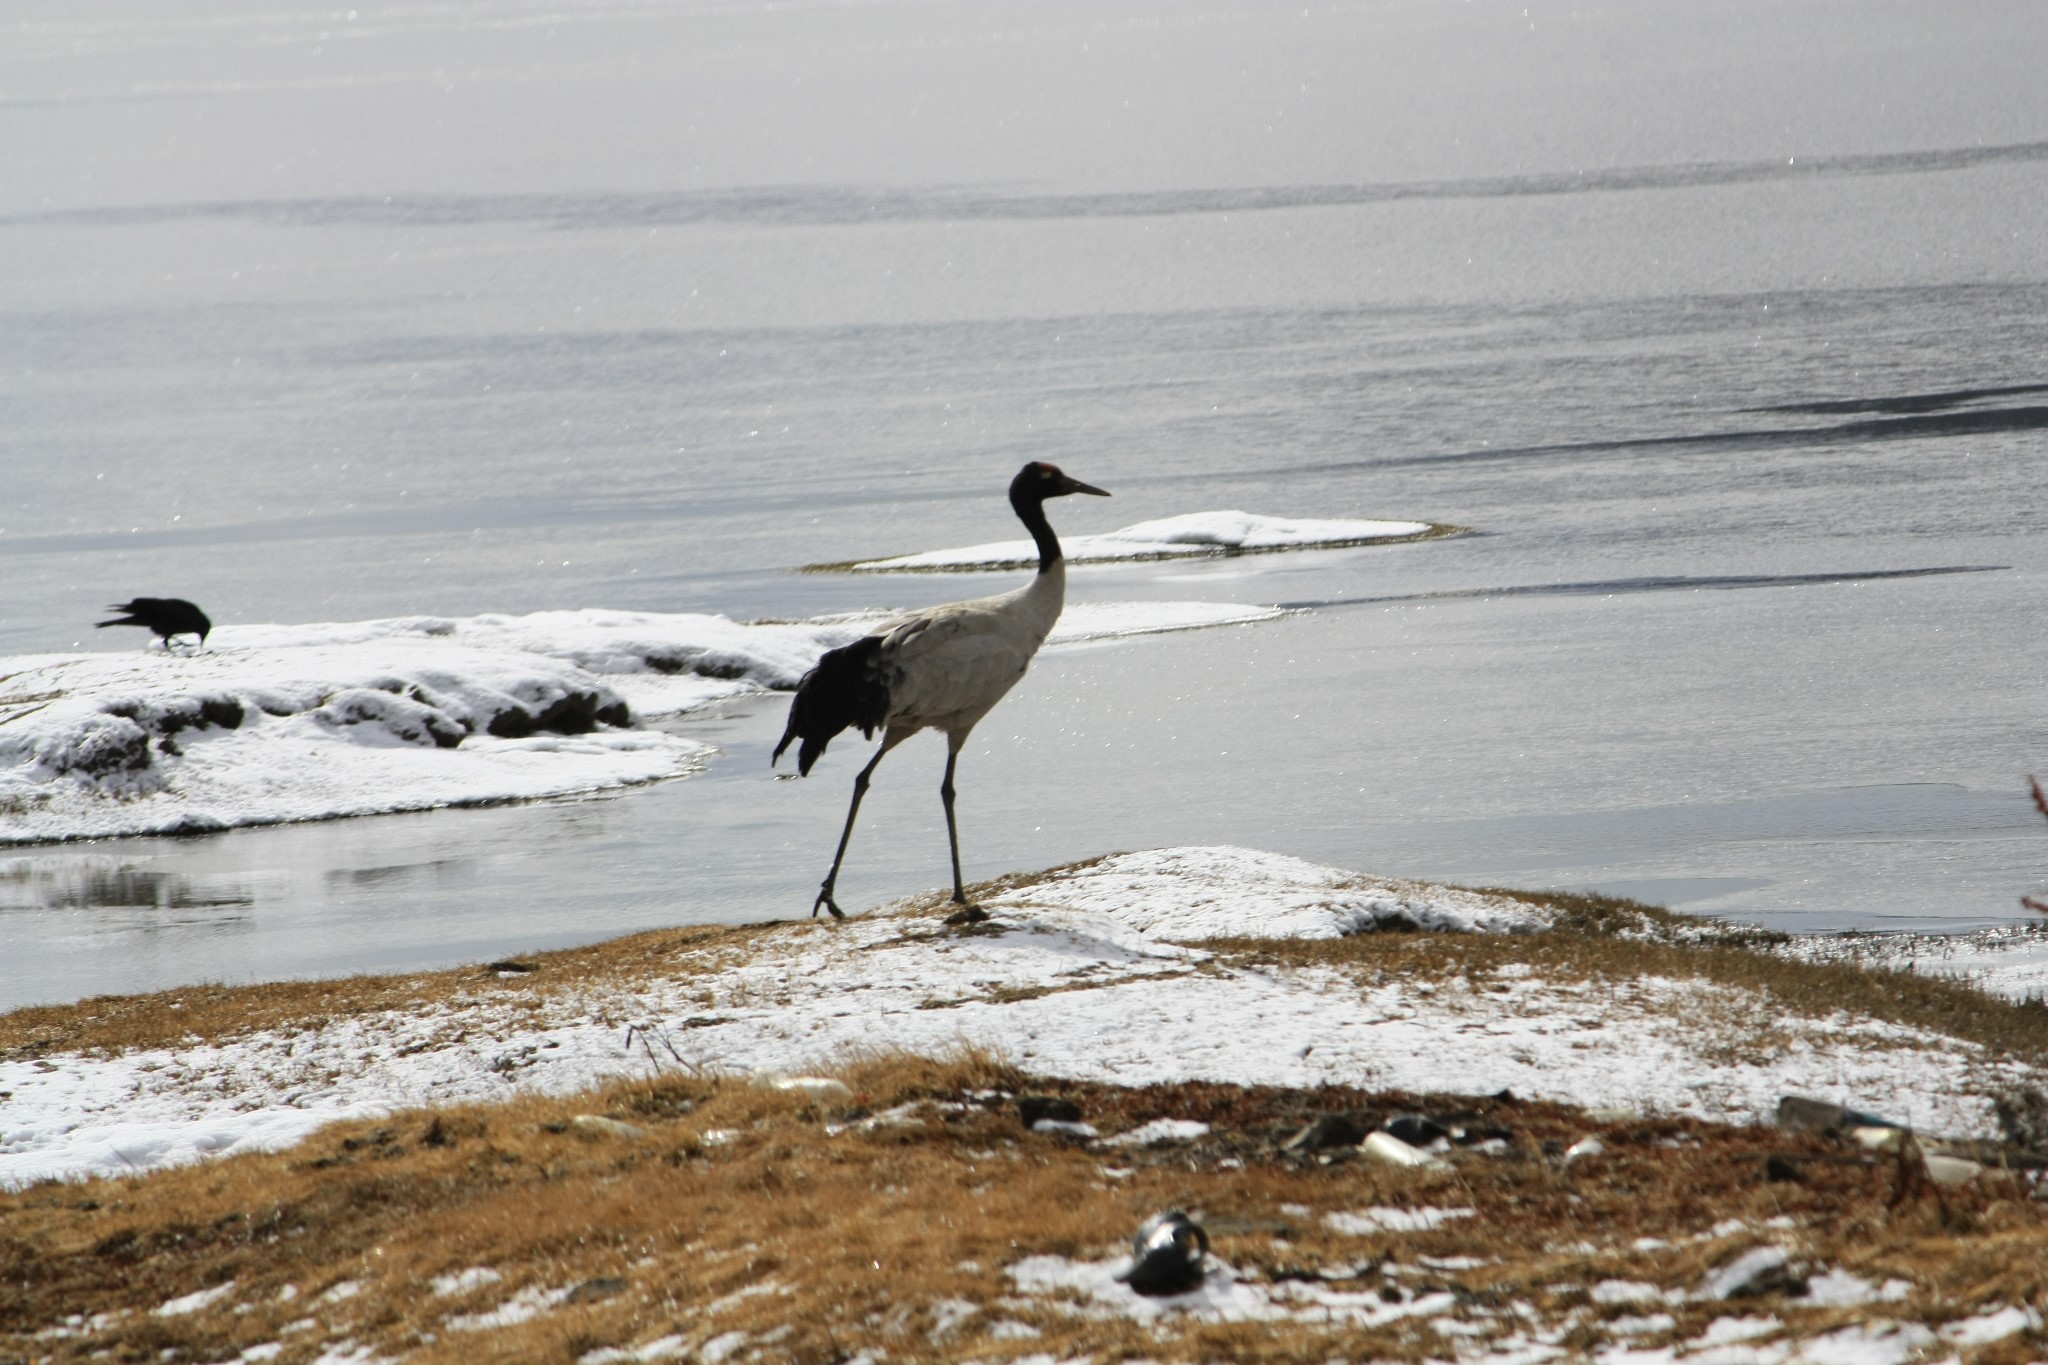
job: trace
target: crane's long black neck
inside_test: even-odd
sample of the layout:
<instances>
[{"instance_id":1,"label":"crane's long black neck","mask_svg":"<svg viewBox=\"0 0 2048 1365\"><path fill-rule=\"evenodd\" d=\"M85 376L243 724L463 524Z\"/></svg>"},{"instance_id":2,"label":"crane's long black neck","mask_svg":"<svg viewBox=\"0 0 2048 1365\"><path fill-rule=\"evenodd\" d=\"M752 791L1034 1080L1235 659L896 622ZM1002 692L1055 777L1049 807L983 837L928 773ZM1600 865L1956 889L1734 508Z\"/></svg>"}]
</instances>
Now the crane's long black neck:
<instances>
[{"instance_id":1,"label":"crane's long black neck","mask_svg":"<svg viewBox=\"0 0 2048 1365\"><path fill-rule=\"evenodd\" d=\"M1039 552L1040 560L1038 573L1047 574L1064 557L1057 538L1044 512L1043 499L1013 493L1011 500L1015 513L1031 533Z\"/></svg>"}]
</instances>

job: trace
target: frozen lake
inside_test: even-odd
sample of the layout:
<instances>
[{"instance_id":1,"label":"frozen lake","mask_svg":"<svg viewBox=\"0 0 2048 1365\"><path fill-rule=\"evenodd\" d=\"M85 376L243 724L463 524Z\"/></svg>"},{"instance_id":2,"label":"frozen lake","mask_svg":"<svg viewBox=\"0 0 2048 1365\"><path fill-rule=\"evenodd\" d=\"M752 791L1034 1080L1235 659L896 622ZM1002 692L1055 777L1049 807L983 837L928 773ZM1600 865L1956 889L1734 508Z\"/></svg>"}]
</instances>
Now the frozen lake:
<instances>
[{"instance_id":1,"label":"frozen lake","mask_svg":"<svg viewBox=\"0 0 2048 1365\"><path fill-rule=\"evenodd\" d=\"M1022 460L1047 459L1116 496L1052 509L1069 535L1204 510L1453 522L1474 535L1381 547L1074 569L1073 602L1177 598L1304 607L1278 622L1052 649L977 733L960 767L963 855L970 878L1148 845L1238 843L1373 872L1488 885L1593 888L1786 928L1973 928L2020 918L2018 896L2048 890L2048 829L2026 799L2026 774L2048 771L2041 438L2048 425L2048 114L2024 58L2048 33L2035 6L1973 5L1926 33L1910 15L1860 4L1846 44L1818 9L1646 7L1521 29L1504 6L1249 7L1209 16L1131 6L396 6L352 20L247 6L46 5L0 58L0 400L0 657L138 646L88 628L104 604L143 592L191 596L225 624L594 607L786 619L983 594L1017 575L800 575L795 567L1012 538L1001 489ZM842 739L807 782L770 779L784 701L758 696L674 723L719 750L701 776L582 799L238 831L0 850L0 1006L175 984L477 960L667 923L800 915L824 870L861 748ZM940 884L946 873L938 740L921 737L880 768L839 888L850 909Z\"/></svg>"}]
</instances>

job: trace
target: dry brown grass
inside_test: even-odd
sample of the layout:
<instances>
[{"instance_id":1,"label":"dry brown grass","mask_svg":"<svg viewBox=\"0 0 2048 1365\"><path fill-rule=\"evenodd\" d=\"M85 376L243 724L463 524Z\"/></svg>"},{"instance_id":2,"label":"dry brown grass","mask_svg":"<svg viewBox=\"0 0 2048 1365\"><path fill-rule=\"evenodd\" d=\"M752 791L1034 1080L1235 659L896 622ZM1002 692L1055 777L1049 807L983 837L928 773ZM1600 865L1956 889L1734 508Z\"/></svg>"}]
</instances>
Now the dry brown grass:
<instances>
[{"instance_id":1,"label":"dry brown grass","mask_svg":"<svg viewBox=\"0 0 2048 1365\"><path fill-rule=\"evenodd\" d=\"M0 1329L18 1359L225 1360L250 1347L280 1341L285 1361L308 1361L342 1341L421 1361L571 1361L595 1349L680 1335L694 1346L739 1331L763 1360L829 1362L880 1349L900 1360L1000 1360L1023 1354L1321 1362L1335 1353L1406 1361L1444 1355L1446 1342L1423 1318L1366 1330L1304 1321L1238 1325L1171 1319L1158 1329L1017 1295L1004 1269L1026 1255L1108 1258L1143 1215L1168 1206L1199 1211L1224 1262L1267 1283L1302 1278L1405 1298L1442 1288L1459 1296L1455 1315L1493 1332L1515 1324L1498 1310L1519 1301L1578 1348L1599 1343L1601 1322L1635 1310L1592 1303L1590 1287L1615 1277L1691 1289L1715 1266L1759 1240L1785 1241L1805 1263L1912 1281L1910 1300L1878 1309L1806 1309L1780 1293L1739 1305L1678 1303L1662 1340L1685 1340L1727 1311L1776 1312L1807 1333L1878 1315L1938 1322L1992 1305L2048 1302L2048 1210L2001 1174L1947 1194L1818 1138L1668 1120L1599 1125L1561 1106L1438 1098L1512 1131L1508 1152L1463 1155L1448 1173L1391 1172L1346 1153L1294 1156L1279 1141L1318 1111L1378 1113L1430 1104L1427 1097L1192 1084L1129 1090L1026 1078L986 1054L940 1060L881 1056L842 1071L858 1104L830 1110L743 1083L670 1076L558 1100L531 1099L334 1125L294 1149L116 1181L48 1184L0 1197ZM1070 1096L1107 1133L1162 1116L1208 1121L1211 1135L1180 1148L1102 1150L1024 1130L1006 1097L1029 1087ZM1420 1234L1338 1235L1321 1222L1328 1212L1435 1204L1477 1213ZM528 1321L490 1330L457 1330L449 1318L493 1309L525 1290L570 1294ZM234 1288L204 1310L167 1318L151 1311L171 1299L230 1282ZM431 1281L481 1265L503 1278L462 1294L436 1294ZM1556 1151L1591 1131L1603 1135L1609 1155L1563 1167ZM594 1112L636 1124L644 1136L589 1135L571 1120ZM1998 1362L2040 1353L2038 1334L1980 1352ZM863 1127L860 1118L914 1102L918 1122ZM1798 1181L1768 1179L1771 1156L1794 1159ZM1431 1268L1422 1257L1480 1257L1471 1270ZM1027 1340L992 1335L999 1320L1035 1329ZM975 1308L943 1332L948 1300ZM75 1335L38 1335L78 1314Z\"/></svg>"},{"instance_id":2,"label":"dry brown grass","mask_svg":"<svg viewBox=\"0 0 2048 1365\"><path fill-rule=\"evenodd\" d=\"M1332 941L1249 940L1207 943L1228 960L1337 965L1419 979L1490 971L1511 962L1528 963L1553 980L1623 980L1646 975L1705 980L1766 992L1787 1014L1821 1019L1842 1012L1950 1034L2010 1055L2048 1056L2048 1002L2000 1002L1955 981L1846 963L1810 964L1769 952L1782 937L1759 931L1687 943L1696 932L1717 933L1713 922L1609 897L1488 890L1559 911L1556 932L1513 936L1382 933ZM743 926L707 926L651 931L580 947L525 955L517 961L435 972L231 986L199 985L155 994L95 997L73 1005L27 1008L0 1015L0 1059L70 1051L99 1052L218 1042L261 1029L285 1030L392 1011L415 1013L460 1004L537 1004L587 988L687 982L754 955L780 938L830 931L830 926L800 920ZM971 888L981 901L1102 861L1094 859L1046 871L1012 874ZM950 908L938 892L908 909L938 916Z\"/></svg>"},{"instance_id":3,"label":"dry brown grass","mask_svg":"<svg viewBox=\"0 0 2048 1365\"><path fill-rule=\"evenodd\" d=\"M1772 1007L1769 1015L1748 1020L1747 1027L1764 1027L1780 1018L1824 1020L1840 1016L1861 1017L1944 1034L1982 1045L1995 1054L2035 1059L2048 1054L2048 1004L1999 1000L1961 981L1842 962L1812 963L1772 953L1768 936L1759 943L1674 943L1604 931L1606 926L1626 925L1638 911L1655 909L1598 897L1518 895L1534 903L1561 904L1572 911L1553 932L1522 935L1373 934L1334 940L1240 940L1204 944L1237 960L1293 965L1318 964L1406 980L1482 976L1510 964L1526 964L1546 981L1623 983L1646 977L1703 981L1762 994ZM1655 914L1683 921L1666 910Z\"/></svg>"},{"instance_id":4,"label":"dry brown grass","mask_svg":"<svg viewBox=\"0 0 2048 1365\"><path fill-rule=\"evenodd\" d=\"M1602 1323L1638 1309L1592 1302L1589 1287L1617 1277L1686 1289L1747 1245L1780 1240L1807 1263L1915 1285L1907 1302L1861 1309L1811 1309L1780 1295L1745 1305L1813 1333L1875 1315L1935 1323L2004 1303L2048 1308L2048 1211L2019 1178L1993 1171L1961 1191L1937 1191L1896 1160L1867 1158L1823 1139L1665 1119L1602 1124L1558 1105L1201 1084L1126 1089L1023 1077L998 1059L966 1051L946 1060L876 1055L843 1068L858 1104L829 1110L729 1079L670 1074L575 1096L423 1111L329 1127L294 1149L147 1175L0 1192L0 1365L15 1359L225 1360L254 1345L281 1343L281 1361L310 1361L343 1341L416 1361L561 1361L672 1335L694 1347L738 1331L759 1359L827 1362L885 1349L893 1360L1001 1360L1024 1354L1288 1361L1443 1357L1448 1343L1422 1318L1366 1330L1305 1322L1226 1325L1175 1318L1156 1328L1017 1294L1004 1269L1029 1254L1108 1258L1143 1215L1171 1206L1199 1211L1221 1258L1256 1280L1313 1278L1345 1291L1454 1292L1460 1315L1483 1333L1508 1330L1503 1305L1523 1303L1572 1350L1600 1345ZM1568 896L1560 932L1504 937L1385 933L1338 941L1212 943L1226 961L1318 967L1418 984L1525 963L1550 982L1700 979L1762 992L1783 1017L1855 1014L1944 1032L2028 1059L2048 1051L2048 1008L2005 1004L1946 981L1640 937L1643 906ZM802 923L663 931L459 971L110 997L0 1016L0 1056L147 1047L467 1002L544 1002L555 993L689 980L826 926ZM1512 1131L1507 1152L1463 1155L1448 1173L1393 1173L1346 1151L1302 1158L1279 1144L1315 1113L1424 1108L1469 1110ZM1193 1144L1138 1153L1028 1133L1005 1098L1028 1088L1067 1094L1109 1134L1161 1116L1201 1120L1215 1131ZM1340 1236L1321 1222L1327 1212L1430 1204L1477 1212L1424 1234ZM488 1330L459 1331L449 1319L487 1311L527 1291L567 1296L527 1321ZM1687 1340L1730 1305L1675 1303L1672 1327L1637 1344ZM432 1280L482 1265L502 1277L457 1295L436 1294ZM167 1300L232 1283L217 1303L183 1316L153 1314ZM1986 1362L2039 1358L2038 1332L1977 1351ZM1751 1045L1774 1025L1766 1013L1728 1024L1731 1046ZM1596 1131L1609 1154L1565 1167L1557 1153ZM573 1120L594 1113L636 1124L640 1137L595 1132ZM864 1118L916 1103L916 1124L863 1125ZM1473 1269L1430 1268L1423 1257L1481 1257ZM1039 879L1038 873L981 888L983 896ZM994 1335L1005 1320L1039 1335Z\"/></svg>"},{"instance_id":5,"label":"dry brown grass","mask_svg":"<svg viewBox=\"0 0 2048 1365\"><path fill-rule=\"evenodd\" d=\"M711 926L652 931L581 947L526 955L516 960L436 972L238 985L196 985L153 994L93 997L73 1005L24 1008L0 1015L0 1058L34 1057L57 1051L119 1052L131 1049L218 1042L259 1029L283 1030L392 1011L415 1012L460 1003L536 1001L589 986L639 980L672 981L715 970L720 961L743 958L768 936L813 931L806 926L771 923L747 926Z\"/></svg>"}]
</instances>

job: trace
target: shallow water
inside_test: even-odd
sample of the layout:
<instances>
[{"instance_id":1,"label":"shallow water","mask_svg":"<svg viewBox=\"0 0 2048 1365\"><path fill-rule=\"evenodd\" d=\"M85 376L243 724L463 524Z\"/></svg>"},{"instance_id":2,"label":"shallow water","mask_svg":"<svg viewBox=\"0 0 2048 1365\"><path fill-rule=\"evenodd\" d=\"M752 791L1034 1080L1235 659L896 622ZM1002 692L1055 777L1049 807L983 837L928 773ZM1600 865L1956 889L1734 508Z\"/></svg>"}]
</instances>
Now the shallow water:
<instances>
[{"instance_id":1,"label":"shallow water","mask_svg":"<svg viewBox=\"0 0 2048 1365\"><path fill-rule=\"evenodd\" d=\"M1970 928L2019 917L2018 896L2048 889L2048 829L2026 801L2025 774L2046 769L2042 438L2048 419L2048 126L2008 105L1793 168L1719 124L1664 161L1624 152L1596 174L1504 152L1430 174L1392 159L1362 179L1241 175L1160 182L1137 158L1040 186L760 177L747 193L668 186L612 149L587 173L549 152L507 188L467 161L434 191L349 149L344 117L426 49L351 47L362 89L299 80L240 98L336 139L332 193L306 171L171 189L137 162L100 191L50 162L0 216L0 360L11 417L0 431L0 654L136 646L84 630L101 604L147 590L193 596L223 621L292 621L593 606L789 617L984 593L991 577L798 575L794 567L1010 537L999 490L1022 459L1047 458L1116 495L1055 508L1074 533L1201 509L1451 521L1474 534L1408 546L1075 570L1075 600L1183 597L1305 606L1283 622L1050 652L977 734L960 772L964 852L971 878L1156 843L1246 843L1385 874L1608 890L1782 927ZM595 799L25 851L0 858L0 1006L178 983L471 961L658 924L802 914L828 857L860 749L843 738L809 781L771 781L766 760L783 704L768 698L685 723L725 750L704 776ZM936 740L920 739L882 767L841 883L848 904L873 905L944 880ZM76 90L35 115L52 149L134 109ZM595 71L648 31L608 20L574 28ZM164 96L173 121L221 94Z\"/></svg>"}]
</instances>

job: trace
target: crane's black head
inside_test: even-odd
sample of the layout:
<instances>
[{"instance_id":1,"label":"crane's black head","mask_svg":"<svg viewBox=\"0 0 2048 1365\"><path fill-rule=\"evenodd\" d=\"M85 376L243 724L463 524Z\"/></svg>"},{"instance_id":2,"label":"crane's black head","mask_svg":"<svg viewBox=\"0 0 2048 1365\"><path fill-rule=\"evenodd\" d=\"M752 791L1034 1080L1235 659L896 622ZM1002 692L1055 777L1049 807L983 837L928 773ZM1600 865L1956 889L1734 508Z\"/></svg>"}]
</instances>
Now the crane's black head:
<instances>
[{"instance_id":1,"label":"crane's black head","mask_svg":"<svg viewBox=\"0 0 2048 1365\"><path fill-rule=\"evenodd\" d=\"M1009 493L1012 504L1020 509L1027 504L1037 505L1049 498L1079 493L1100 496L1110 496L1107 491L1068 477L1058 467L1042 462L1033 462L1025 465L1012 482Z\"/></svg>"}]
</instances>

